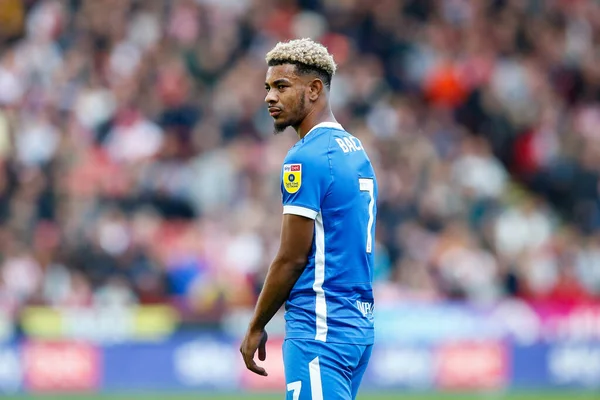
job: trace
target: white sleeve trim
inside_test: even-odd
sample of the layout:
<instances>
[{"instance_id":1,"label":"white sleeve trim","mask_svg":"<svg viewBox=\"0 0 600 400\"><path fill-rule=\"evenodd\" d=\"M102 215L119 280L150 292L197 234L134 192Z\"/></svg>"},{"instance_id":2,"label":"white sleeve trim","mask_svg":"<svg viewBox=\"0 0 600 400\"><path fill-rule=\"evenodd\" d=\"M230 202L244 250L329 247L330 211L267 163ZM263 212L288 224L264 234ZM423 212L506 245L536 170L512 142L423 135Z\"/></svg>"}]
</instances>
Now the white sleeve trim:
<instances>
[{"instance_id":1,"label":"white sleeve trim","mask_svg":"<svg viewBox=\"0 0 600 400\"><path fill-rule=\"evenodd\" d=\"M283 210L283 214L292 214L301 216L309 218L314 220L317 216L318 212L311 209L299 206L289 205L284 205Z\"/></svg>"}]
</instances>

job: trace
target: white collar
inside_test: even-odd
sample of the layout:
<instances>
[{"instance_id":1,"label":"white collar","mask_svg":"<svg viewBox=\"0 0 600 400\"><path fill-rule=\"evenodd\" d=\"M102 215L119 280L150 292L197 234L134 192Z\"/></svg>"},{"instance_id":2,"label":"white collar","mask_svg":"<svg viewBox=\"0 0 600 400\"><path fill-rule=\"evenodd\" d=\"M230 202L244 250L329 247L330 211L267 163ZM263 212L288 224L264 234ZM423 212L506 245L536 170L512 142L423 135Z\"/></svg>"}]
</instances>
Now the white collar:
<instances>
[{"instance_id":1,"label":"white collar","mask_svg":"<svg viewBox=\"0 0 600 400\"><path fill-rule=\"evenodd\" d=\"M316 129L321 128L332 128L341 130L345 130L344 129L341 124L340 124L336 122L321 122L313 127L304 137L305 138L312 132Z\"/></svg>"}]
</instances>

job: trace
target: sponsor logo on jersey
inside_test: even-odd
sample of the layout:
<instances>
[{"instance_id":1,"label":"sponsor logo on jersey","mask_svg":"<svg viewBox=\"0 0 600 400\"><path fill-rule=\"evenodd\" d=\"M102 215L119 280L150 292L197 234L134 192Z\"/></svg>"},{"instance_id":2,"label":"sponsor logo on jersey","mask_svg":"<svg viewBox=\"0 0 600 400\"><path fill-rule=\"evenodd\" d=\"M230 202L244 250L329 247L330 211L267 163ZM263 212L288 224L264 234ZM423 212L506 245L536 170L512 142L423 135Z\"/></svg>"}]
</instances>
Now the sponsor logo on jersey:
<instances>
[{"instance_id":1,"label":"sponsor logo on jersey","mask_svg":"<svg viewBox=\"0 0 600 400\"><path fill-rule=\"evenodd\" d=\"M289 193L296 193L300 189L302 180L302 171L301 164L285 164L283 168L283 182L285 190Z\"/></svg>"},{"instance_id":2,"label":"sponsor logo on jersey","mask_svg":"<svg viewBox=\"0 0 600 400\"><path fill-rule=\"evenodd\" d=\"M373 302L368 302L356 300L356 305L359 310L365 318L373 318L374 306Z\"/></svg>"}]
</instances>

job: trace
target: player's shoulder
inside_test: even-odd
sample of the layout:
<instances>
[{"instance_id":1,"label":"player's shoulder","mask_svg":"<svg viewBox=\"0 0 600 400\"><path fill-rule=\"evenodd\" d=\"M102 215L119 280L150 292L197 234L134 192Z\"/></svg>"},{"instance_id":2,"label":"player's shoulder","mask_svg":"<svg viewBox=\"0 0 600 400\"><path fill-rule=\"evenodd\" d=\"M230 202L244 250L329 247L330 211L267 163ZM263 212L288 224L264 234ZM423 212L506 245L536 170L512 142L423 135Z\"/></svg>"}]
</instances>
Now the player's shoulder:
<instances>
[{"instance_id":1,"label":"player's shoulder","mask_svg":"<svg viewBox=\"0 0 600 400\"><path fill-rule=\"evenodd\" d=\"M341 135L345 135L349 134L339 123L334 125L320 126L315 129L315 137L319 137L324 140L333 136Z\"/></svg>"},{"instance_id":2,"label":"player's shoulder","mask_svg":"<svg viewBox=\"0 0 600 400\"><path fill-rule=\"evenodd\" d=\"M349 153L361 151L365 151L360 140L349 132L343 128L343 126L337 123L324 123L318 125L318 134L315 135L315 139L312 146L319 144L322 148L324 145L327 149L329 154L342 153Z\"/></svg>"},{"instance_id":3,"label":"player's shoulder","mask_svg":"<svg viewBox=\"0 0 600 400\"><path fill-rule=\"evenodd\" d=\"M305 136L304 141L304 146L321 146L325 145L331 141L333 137L348 134L342 125L336 122L324 122L317 125Z\"/></svg>"},{"instance_id":4,"label":"player's shoulder","mask_svg":"<svg viewBox=\"0 0 600 400\"><path fill-rule=\"evenodd\" d=\"M338 123L328 122L326 123L322 123L316 126L305 138L305 142L302 148L305 151L310 149L311 154L316 154L322 156L329 154L337 149L336 143L341 139L349 137L353 137L349 132L345 130L343 126Z\"/></svg>"},{"instance_id":5,"label":"player's shoulder","mask_svg":"<svg viewBox=\"0 0 600 400\"><path fill-rule=\"evenodd\" d=\"M320 130L309 134L313 137L301 139L296 145L289 150L285 160L294 160L298 162L315 163L320 163L327 159L327 155L330 147L331 136L325 131Z\"/></svg>"}]
</instances>

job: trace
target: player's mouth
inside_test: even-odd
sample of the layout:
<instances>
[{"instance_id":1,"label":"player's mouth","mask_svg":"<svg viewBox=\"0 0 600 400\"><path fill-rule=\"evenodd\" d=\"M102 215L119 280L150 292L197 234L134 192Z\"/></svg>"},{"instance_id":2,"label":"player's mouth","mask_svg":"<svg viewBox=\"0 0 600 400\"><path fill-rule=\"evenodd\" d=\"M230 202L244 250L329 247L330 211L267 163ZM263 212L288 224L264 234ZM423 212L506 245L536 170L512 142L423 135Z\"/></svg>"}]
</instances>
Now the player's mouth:
<instances>
[{"instance_id":1,"label":"player's mouth","mask_svg":"<svg viewBox=\"0 0 600 400\"><path fill-rule=\"evenodd\" d=\"M281 111L281 109L274 107L269 107L269 112L272 118L273 116L274 118L280 115Z\"/></svg>"}]
</instances>

